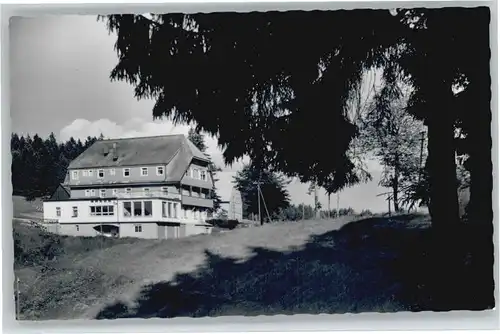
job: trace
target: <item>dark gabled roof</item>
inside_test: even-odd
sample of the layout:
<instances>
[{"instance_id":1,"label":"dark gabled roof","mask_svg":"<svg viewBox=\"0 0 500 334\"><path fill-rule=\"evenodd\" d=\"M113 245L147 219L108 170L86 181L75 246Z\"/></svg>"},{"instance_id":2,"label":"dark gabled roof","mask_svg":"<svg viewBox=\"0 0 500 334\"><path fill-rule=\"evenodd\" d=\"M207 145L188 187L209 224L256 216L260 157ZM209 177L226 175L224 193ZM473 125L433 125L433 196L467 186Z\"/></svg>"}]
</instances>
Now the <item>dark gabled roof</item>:
<instances>
[{"instance_id":1,"label":"dark gabled roof","mask_svg":"<svg viewBox=\"0 0 500 334\"><path fill-rule=\"evenodd\" d=\"M132 166L137 165L162 164L168 165L181 151L184 156L182 160L189 160L189 163L194 157L203 161L208 161L204 154L192 143L183 135L166 135L164 136L145 137L101 140L97 141L70 163L68 169L76 169L106 167ZM114 152L114 144L116 147L116 152Z\"/></svg>"},{"instance_id":2,"label":"dark gabled roof","mask_svg":"<svg viewBox=\"0 0 500 334\"><path fill-rule=\"evenodd\" d=\"M65 200L70 198L70 189L65 186L61 184L56 188L56 189L50 198L50 200L54 201L61 200Z\"/></svg>"}]
</instances>

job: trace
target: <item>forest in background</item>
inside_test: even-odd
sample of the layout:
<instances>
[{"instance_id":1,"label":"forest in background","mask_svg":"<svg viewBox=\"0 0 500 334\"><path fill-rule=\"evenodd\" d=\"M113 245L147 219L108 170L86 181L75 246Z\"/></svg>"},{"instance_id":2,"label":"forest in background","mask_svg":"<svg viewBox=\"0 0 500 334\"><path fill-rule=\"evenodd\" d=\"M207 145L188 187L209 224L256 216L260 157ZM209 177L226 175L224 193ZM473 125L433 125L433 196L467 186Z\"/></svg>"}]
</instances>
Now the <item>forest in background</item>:
<instances>
[{"instance_id":1,"label":"forest in background","mask_svg":"<svg viewBox=\"0 0 500 334\"><path fill-rule=\"evenodd\" d=\"M45 198L51 195L55 190L59 184L63 182L65 177L67 168L70 162L100 138L90 136L83 142L79 139L71 138L64 142L58 142L53 132L46 138L42 138L38 134L32 135L20 136L16 133L12 133L11 138L11 149L12 159L11 176L13 191L13 195L24 196L27 200L32 200L36 198Z\"/></svg>"}]
</instances>

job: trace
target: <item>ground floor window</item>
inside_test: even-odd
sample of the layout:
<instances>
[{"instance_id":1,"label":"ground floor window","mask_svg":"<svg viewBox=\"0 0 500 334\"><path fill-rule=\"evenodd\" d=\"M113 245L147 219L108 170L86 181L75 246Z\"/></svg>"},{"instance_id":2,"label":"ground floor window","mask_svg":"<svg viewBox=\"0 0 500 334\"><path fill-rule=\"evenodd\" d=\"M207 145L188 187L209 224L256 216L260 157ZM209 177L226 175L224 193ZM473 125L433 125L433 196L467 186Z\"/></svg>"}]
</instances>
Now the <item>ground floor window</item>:
<instances>
[{"instance_id":1,"label":"ground floor window","mask_svg":"<svg viewBox=\"0 0 500 334\"><path fill-rule=\"evenodd\" d=\"M56 207L56 215L57 217L61 217L61 208L60 207Z\"/></svg>"},{"instance_id":2,"label":"ground floor window","mask_svg":"<svg viewBox=\"0 0 500 334\"><path fill-rule=\"evenodd\" d=\"M90 215L93 216L113 216L114 214L114 206L110 205L92 205L94 206L90 206Z\"/></svg>"},{"instance_id":3,"label":"ground floor window","mask_svg":"<svg viewBox=\"0 0 500 334\"><path fill-rule=\"evenodd\" d=\"M76 231L79 231L79 225L76 225Z\"/></svg>"},{"instance_id":4,"label":"ground floor window","mask_svg":"<svg viewBox=\"0 0 500 334\"><path fill-rule=\"evenodd\" d=\"M147 216L151 216L152 214L152 201L145 201L144 204L144 215Z\"/></svg>"},{"instance_id":5,"label":"ground floor window","mask_svg":"<svg viewBox=\"0 0 500 334\"><path fill-rule=\"evenodd\" d=\"M73 212L72 217L78 217L78 207L73 207L72 210L73 208Z\"/></svg>"},{"instance_id":6,"label":"ground floor window","mask_svg":"<svg viewBox=\"0 0 500 334\"><path fill-rule=\"evenodd\" d=\"M128 217L131 216L132 211L131 202L124 202L123 204L124 212L124 216Z\"/></svg>"},{"instance_id":7,"label":"ground floor window","mask_svg":"<svg viewBox=\"0 0 500 334\"><path fill-rule=\"evenodd\" d=\"M141 216L142 214L142 202L140 201L135 201L134 203L133 201L134 215L135 216Z\"/></svg>"},{"instance_id":8,"label":"ground floor window","mask_svg":"<svg viewBox=\"0 0 500 334\"><path fill-rule=\"evenodd\" d=\"M123 203L124 215L125 217L129 217L133 215L134 217L141 216L152 216L153 207L152 202L153 201L127 201Z\"/></svg>"},{"instance_id":9,"label":"ground floor window","mask_svg":"<svg viewBox=\"0 0 500 334\"><path fill-rule=\"evenodd\" d=\"M172 202L168 202L164 201L163 203L162 201L162 215L163 217L174 218L178 218L178 207L179 203Z\"/></svg>"},{"instance_id":10,"label":"ground floor window","mask_svg":"<svg viewBox=\"0 0 500 334\"><path fill-rule=\"evenodd\" d=\"M140 233L138 232L142 232L142 225L138 224L136 225L135 226L135 232Z\"/></svg>"},{"instance_id":11,"label":"ground floor window","mask_svg":"<svg viewBox=\"0 0 500 334\"><path fill-rule=\"evenodd\" d=\"M178 218L178 203L173 203L173 214L175 218Z\"/></svg>"}]
</instances>

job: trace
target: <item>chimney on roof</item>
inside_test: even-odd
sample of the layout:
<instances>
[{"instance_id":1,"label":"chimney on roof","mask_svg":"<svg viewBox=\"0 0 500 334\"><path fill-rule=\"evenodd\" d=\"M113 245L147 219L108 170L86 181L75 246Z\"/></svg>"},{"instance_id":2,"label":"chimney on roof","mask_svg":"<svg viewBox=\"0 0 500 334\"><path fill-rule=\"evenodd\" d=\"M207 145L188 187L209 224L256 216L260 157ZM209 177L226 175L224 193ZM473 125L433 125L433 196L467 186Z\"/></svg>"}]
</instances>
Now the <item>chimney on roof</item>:
<instances>
[{"instance_id":1,"label":"chimney on roof","mask_svg":"<svg viewBox=\"0 0 500 334\"><path fill-rule=\"evenodd\" d=\"M112 148L113 154L113 161L117 161L118 159L117 144L115 143L112 144L113 150Z\"/></svg>"}]
</instances>

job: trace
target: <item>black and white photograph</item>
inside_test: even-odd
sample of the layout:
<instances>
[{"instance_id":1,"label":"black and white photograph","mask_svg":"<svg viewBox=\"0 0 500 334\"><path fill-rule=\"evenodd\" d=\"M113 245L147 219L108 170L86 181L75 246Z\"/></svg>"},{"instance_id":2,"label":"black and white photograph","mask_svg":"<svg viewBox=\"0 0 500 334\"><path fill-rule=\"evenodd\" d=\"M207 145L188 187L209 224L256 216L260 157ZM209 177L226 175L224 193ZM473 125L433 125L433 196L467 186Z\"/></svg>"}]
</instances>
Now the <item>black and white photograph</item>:
<instances>
[{"instance_id":1,"label":"black and white photograph","mask_svg":"<svg viewBox=\"0 0 500 334\"><path fill-rule=\"evenodd\" d=\"M186 12L154 10L147 12L117 10L93 14L13 15L8 23L9 106L10 122L10 169L12 208L11 230L14 260L11 298L17 321L62 320L99 320L210 317L468 311L483 312L496 308L494 229L498 229L494 186L496 132L492 66L497 61L491 47L494 16L488 3L464 6L458 2L434 7L430 1L393 8L355 7L347 9L224 11L197 11L194 4Z\"/></svg>"}]
</instances>

